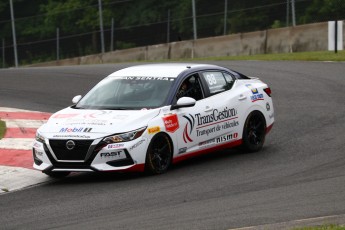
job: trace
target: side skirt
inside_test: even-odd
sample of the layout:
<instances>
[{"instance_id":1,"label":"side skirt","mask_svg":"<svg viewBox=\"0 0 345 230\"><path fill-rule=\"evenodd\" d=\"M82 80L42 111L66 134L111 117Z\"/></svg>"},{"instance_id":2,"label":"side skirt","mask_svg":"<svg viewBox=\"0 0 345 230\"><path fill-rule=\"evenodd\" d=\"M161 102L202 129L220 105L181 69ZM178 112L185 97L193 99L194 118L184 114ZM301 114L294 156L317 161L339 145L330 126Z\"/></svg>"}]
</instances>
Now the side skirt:
<instances>
[{"instance_id":1,"label":"side skirt","mask_svg":"<svg viewBox=\"0 0 345 230\"><path fill-rule=\"evenodd\" d=\"M238 140L236 140L232 142L209 148L200 150L186 154L187 155L178 156L173 159L173 164L190 158L202 155L212 153L210 152L218 151L223 149L230 148L241 145L242 143L242 139Z\"/></svg>"}]
</instances>

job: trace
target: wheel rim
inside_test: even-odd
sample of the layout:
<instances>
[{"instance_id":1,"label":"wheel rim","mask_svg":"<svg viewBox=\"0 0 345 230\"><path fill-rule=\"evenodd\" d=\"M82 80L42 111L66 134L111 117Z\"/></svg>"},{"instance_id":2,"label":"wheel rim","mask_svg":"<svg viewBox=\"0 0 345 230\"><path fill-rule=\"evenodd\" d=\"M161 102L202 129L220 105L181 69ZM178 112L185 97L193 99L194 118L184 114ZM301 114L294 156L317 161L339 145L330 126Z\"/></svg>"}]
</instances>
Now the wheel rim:
<instances>
[{"instance_id":1,"label":"wheel rim","mask_svg":"<svg viewBox=\"0 0 345 230\"><path fill-rule=\"evenodd\" d=\"M259 145L263 142L265 133L265 124L261 116L257 114L256 114L252 116L248 124L248 140L250 144L255 145Z\"/></svg>"},{"instance_id":2,"label":"wheel rim","mask_svg":"<svg viewBox=\"0 0 345 230\"><path fill-rule=\"evenodd\" d=\"M151 150L151 162L154 168L158 171L164 171L169 166L171 159L171 147L169 141L164 137L158 137L153 143Z\"/></svg>"}]
</instances>

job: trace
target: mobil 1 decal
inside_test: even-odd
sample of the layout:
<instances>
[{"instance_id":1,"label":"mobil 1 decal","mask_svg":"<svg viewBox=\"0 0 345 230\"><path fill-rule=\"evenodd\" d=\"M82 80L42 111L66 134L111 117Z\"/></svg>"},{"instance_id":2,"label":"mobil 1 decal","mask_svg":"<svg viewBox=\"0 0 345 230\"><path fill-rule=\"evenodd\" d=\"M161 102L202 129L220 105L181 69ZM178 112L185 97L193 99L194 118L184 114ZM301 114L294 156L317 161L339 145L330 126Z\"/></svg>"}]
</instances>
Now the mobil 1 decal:
<instances>
[{"instance_id":1,"label":"mobil 1 decal","mask_svg":"<svg viewBox=\"0 0 345 230\"><path fill-rule=\"evenodd\" d=\"M197 137L208 136L211 134L216 133L222 130L230 129L239 125L237 114L237 110L233 108L226 107L221 110L215 109L209 114L203 115L199 113L195 114L184 115L183 117L187 120L187 122L184 128L183 135L183 139L185 143L193 142L193 139L191 138L192 134L196 135Z\"/></svg>"}]
</instances>

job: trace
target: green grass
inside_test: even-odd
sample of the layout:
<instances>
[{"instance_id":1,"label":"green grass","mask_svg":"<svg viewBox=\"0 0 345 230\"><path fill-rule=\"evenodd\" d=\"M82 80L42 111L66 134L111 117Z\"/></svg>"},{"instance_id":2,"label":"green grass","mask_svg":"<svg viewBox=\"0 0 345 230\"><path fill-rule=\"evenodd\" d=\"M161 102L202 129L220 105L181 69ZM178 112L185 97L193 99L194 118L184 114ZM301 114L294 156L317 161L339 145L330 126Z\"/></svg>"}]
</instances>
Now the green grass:
<instances>
[{"instance_id":1,"label":"green grass","mask_svg":"<svg viewBox=\"0 0 345 230\"><path fill-rule=\"evenodd\" d=\"M328 224L330 225L325 225L310 227L294 228L292 229L295 230L345 230L345 226L336 225L332 224Z\"/></svg>"},{"instance_id":2,"label":"green grass","mask_svg":"<svg viewBox=\"0 0 345 230\"><path fill-rule=\"evenodd\" d=\"M316 52L310 52L290 53L268 54L263 54L244 56L230 56L218 57L196 58L192 60L250 60L273 61L281 61L281 60L300 61L345 61L345 51L338 51L338 53L336 53L329 51L320 51Z\"/></svg>"},{"instance_id":3,"label":"green grass","mask_svg":"<svg viewBox=\"0 0 345 230\"><path fill-rule=\"evenodd\" d=\"M5 133L6 129L6 125L4 121L0 120L0 141L2 139Z\"/></svg>"}]
</instances>

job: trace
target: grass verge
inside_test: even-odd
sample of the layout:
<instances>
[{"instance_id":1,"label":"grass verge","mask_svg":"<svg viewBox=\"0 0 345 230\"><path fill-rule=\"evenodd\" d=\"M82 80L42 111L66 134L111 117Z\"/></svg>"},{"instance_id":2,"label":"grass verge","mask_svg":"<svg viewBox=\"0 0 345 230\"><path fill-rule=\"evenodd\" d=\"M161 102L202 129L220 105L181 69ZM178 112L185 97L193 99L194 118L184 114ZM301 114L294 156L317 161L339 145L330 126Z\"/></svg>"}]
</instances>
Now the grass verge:
<instances>
[{"instance_id":1,"label":"grass verge","mask_svg":"<svg viewBox=\"0 0 345 230\"><path fill-rule=\"evenodd\" d=\"M333 51L320 51L316 52L308 52L290 53L268 54L262 54L246 56L230 56L218 57L196 58L192 60L235 60L252 60L273 61L279 61L283 60L296 61L333 61L338 62L345 61L345 51L338 51L338 53L334 53Z\"/></svg>"},{"instance_id":2,"label":"grass verge","mask_svg":"<svg viewBox=\"0 0 345 230\"><path fill-rule=\"evenodd\" d=\"M0 140L3 138L6 130L6 125L4 121L0 120Z\"/></svg>"},{"instance_id":3,"label":"grass verge","mask_svg":"<svg viewBox=\"0 0 345 230\"><path fill-rule=\"evenodd\" d=\"M312 227L307 227L297 228L293 228L293 230L345 230L345 226L336 225L332 224L327 224L329 225L324 225Z\"/></svg>"}]
</instances>

